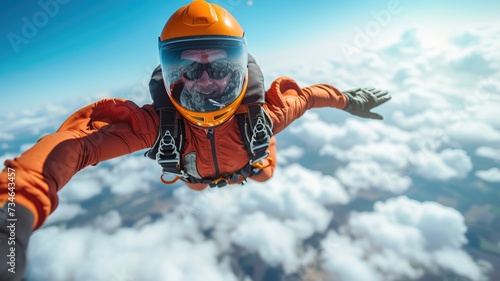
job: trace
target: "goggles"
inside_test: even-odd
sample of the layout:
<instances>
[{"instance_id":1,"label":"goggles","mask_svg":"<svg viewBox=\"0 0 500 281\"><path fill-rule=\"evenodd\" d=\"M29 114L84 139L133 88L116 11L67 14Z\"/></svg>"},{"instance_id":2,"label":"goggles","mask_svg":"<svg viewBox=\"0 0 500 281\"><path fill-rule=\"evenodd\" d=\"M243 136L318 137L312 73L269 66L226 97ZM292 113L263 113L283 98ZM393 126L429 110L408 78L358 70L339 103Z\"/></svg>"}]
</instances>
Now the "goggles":
<instances>
[{"instance_id":1,"label":"goggles","mask_svg":"<svg viewBox=\"0 0 500 281\"><path fill-rule=\"evenodd\" d=\"M211 79L219 80L224 78L230 73L231 69L228 62L219 62L216 61L208 63L202 63L194 62L181 68L182 75L185 79L193 81L200 79L204 71L206 71L208 75Z\"/></svg>"}]
</instances>

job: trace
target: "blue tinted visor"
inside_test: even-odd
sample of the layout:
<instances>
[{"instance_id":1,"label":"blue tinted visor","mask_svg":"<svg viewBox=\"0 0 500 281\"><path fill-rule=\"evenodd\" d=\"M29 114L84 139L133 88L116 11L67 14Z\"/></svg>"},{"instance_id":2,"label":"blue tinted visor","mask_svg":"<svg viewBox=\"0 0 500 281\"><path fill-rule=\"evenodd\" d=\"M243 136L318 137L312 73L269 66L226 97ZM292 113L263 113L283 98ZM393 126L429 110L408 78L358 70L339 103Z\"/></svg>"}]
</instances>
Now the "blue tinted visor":
<instances>
[{"instance_id":1,"label":"blue tinted visor","mask_svg":"<svg viewBox=\"0 0 500 281\"><path fill-rule=\"evenodd\" d=\"M248 57L245 39L240 37L220 36L198 36L159 41L160 60L165 86L169 95L180 105L190 111L207 112L219 110L229 105L241 95L247 69Z\"/></svg>"}]
</instances>

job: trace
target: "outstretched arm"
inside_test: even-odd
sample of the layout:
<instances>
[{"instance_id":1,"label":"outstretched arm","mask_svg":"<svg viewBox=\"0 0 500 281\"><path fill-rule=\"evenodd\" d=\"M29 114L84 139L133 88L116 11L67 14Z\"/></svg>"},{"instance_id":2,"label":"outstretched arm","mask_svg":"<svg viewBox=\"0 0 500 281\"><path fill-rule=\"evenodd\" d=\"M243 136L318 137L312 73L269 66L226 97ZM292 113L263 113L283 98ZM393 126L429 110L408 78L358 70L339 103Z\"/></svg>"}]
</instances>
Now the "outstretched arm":
<instances>
[{"instance_id":1,"label":"outstretched arm","mask_svg":"<svg viewBox=\"0 0 500 281\"><path fill-rule=\"evenodd\" d=\"M49 214L54 211L58 203L57 193L71 178L75 173L89 165L94 165L102 161L130 153L151 146L156 136L158 123L156 114L152 106L139 107L132 102L119 99L106 99L88 106L76 112L66 120L56 133L42 137L35 145L20 156L14 159L5 161L5 167L0 176L0 207L9 201L9 171L15 170L15 203L24 206L34 215L33 228L35 229L41 226Z\"/></svg>"},{"instance_id":2,"label":"outstretched arm","mask_svg":"<svg viewBox=\"0 0 500 281\"><path fill-rule=\"evenodd\" d=\"M147 106L140 108L132 102L116 99L107 99L88 106L76 112L67 119L57 132L43 137L31 148L17 158L5 161L5 167L0 176L0 281L7 280L22 280L26 261L25 252L27 248L29 238L33 230L39 228L50 214L54 211L58 203L57 193L71 178L75 173L89 165L94 165L102 161L136 151L151 146L156 136L157 126L156 114L152 106Z\"/></svg>"},{"instance_id":3,"label":"outstretched arm","mask_svg":"<svg viewBox=\"0 0 500 281\"><path fill-rule=\"evenodd\" d=\"M380 115L370 112L371 109L389 100L390 96L387 92L373 89L357 89L350 91L343 92L331 85L325 84L319 84L301 88L293 79L286 77L280 77L273 82L266 95L266 109L274 123L273 133L276 134L284 129L308 110L313 108L332 107L348 111L352 114L362 117L380 119Z\"/></svg>"},{"instance_id":4,"label":"outstretched arm","mask_svg":"<svg viewBox=\"0 0 500 281\"><path fill-rule=\"evenodd\" d=\"M309 87L301 88L293 79L286 77L282 77L275 80L271 85L266 95L266 102L265 106L274 124L273 133L276 134L285 128L311 108L332 107L342 109L346 107L347 102L346 98L341 91L330 85L322 84L314 85Z\"/></svg>"}]
</instances>

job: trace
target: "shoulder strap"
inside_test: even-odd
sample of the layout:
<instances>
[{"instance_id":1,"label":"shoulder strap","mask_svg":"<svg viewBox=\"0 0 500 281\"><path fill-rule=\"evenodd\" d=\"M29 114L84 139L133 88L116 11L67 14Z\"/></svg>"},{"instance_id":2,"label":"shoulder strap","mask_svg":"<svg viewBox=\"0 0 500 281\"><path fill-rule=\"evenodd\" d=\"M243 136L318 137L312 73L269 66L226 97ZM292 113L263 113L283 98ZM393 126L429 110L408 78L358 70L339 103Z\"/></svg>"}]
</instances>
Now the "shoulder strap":
<instances>
[{"instance_id":1,"label":"shoulder strap","mask_svg":"<svg viewBox=\"0 0 500 281\"><path fill-rule=\"evenodd\" d=\"M180 115L171 102L167 95L163 82L161 67L159 65L153 72L149 85L151 95L154 102L154 105L159 117L159 128L157 138L154 145L144 155L157 161L163 170L163 174L173 174L177 176L182 176L183 172L181 168L181 156L184 143L183 132L183 120Z\"/></svg>"},{"instance_id":2,"label":"shoulder strap","mask_svg":"<svg viewBox=\"0 0 500 281\"><path fill-rule=\"evenodd\" d=\"M179 177L184 177L185 175L181 167L181 156L184 144L183 119L179 118L177 110L173 107L162 108L158 109L157 112L159 116L159 131L154 145L146 152L145 156L157 161L163 170L163 174L172 174Z\"/></svg>"},{"instance_id":3,"label":"shoulder strap","mask_svg":"<svg viewBox=\"0 0 500 281\"><path fill-rule=\"evenodd\" d=\"M247 153L250 159L249 164L252 165L268 157L269 154L268 149L272 135L273 135L272 131L273 125L271 120L264 108L259 104L250 104L248 105L242 105L247 107L247 113L237 114L239 128L244 142Z\"/></svg>"}]
</instances>

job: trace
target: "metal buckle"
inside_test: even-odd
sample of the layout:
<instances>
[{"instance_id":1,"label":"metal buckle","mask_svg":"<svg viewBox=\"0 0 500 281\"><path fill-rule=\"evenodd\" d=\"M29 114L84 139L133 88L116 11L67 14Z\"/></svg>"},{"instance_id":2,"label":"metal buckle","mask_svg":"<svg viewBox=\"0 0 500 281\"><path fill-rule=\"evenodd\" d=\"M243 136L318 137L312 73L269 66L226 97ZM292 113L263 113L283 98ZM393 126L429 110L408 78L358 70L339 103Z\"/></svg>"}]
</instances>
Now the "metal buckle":
<instances>
[{"instance_id":1,"label":"metal buckle","mask_svg":"<svg viewBox=\"0 0 500 281\"><path fill-rule=\"evenodd\" d=\"M174 139L169 131L167 130L161 140L158 151L156 155L157 162L163 167L162 163L163 164L175 164L179 172L169 171L163 171L161 178L163 182L170 182L172 183L178 180L178 178L184 178L188 177L184 170L179 169L180 163L180 154L175 143ZM165 154L163 151L167 149L167 147L171 147L170 151L172 151L171 155L174 155L174 158L162 158ZM162 178L166 175L172 175L177 178L172 181L167 181Z\"/></svg>"},{"instance_id":2,"label":"metal buckle","mask_svg":"<svg viewBox=\"0 0 500 281\"><path fill-rule=\"evenodd\" d=\"M161 160L161 155L164 155L163 150L165 150L168 146L172 147L173 153L176 156L175 159L179 159L179 153L177 147L176 147L174 139L171 134L170 131L167 130L162 138L160 142L159 148L156 157L158 161L159 157ZM169 139L168 143L166 140L164 140L168 138Z\"/></svg>"},{"instance_id":3,"label":"metal buckle","mask_svg":"<svg viewBox=\"0 0 500 281\"><path fill-rule=\"evenodd\" d=\"M157 162L160 164L177 163L178 166L180 162L180 154L175 144L174 138L172 137L171 132L167 130L161 140L160 143L157 154L156 155ZM165 148L170 146L172 149L172 154L176 157L168 159L161 157L166 154L162 151L167 149ZM167 142L166 139L170 139Z\"/></svg>"},{"instance_id":4,"label":"metal buckle","mask_svg":"<svg viewBox=\"0 0 500 281\"><path fill-rule=\"evenodd\" d=\"M262 156L254 159L250 159L249 162L250 165L254 166L254 164L264 159L268 158L269 154L270 154L269 151L266 150L266 153Z\"/></svg>"},{"instance_id":5,"label":"metal buckle","mask_svg":"<svg viewBox=\"0 0 500 281\"><path fill-rule=\"evenodd\" d=\"M212 188L216 187L220 188L226 186L228 183L227 179L222 176L212 182L208 185Z\"/></svg>"},{"instance_id":6,"label":"metal buckle","mask_svg":"<svg viewBox=\"0 0 500 281\"><path fill-rule=\"evenodd\" d=\"M270 143L270 137L266 129L266 125L264 123L261 118L259 118L253 129L252 138L250 142L250 148L252 153L255 154L255 151L259 149L264 147L268 147ZM264 139L265 142L263 144L255 145L254 144L257 140L256 141L256 137L258 133L263 133L265 134Z\"/></svg>"}]
</instances>

